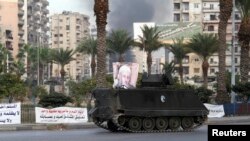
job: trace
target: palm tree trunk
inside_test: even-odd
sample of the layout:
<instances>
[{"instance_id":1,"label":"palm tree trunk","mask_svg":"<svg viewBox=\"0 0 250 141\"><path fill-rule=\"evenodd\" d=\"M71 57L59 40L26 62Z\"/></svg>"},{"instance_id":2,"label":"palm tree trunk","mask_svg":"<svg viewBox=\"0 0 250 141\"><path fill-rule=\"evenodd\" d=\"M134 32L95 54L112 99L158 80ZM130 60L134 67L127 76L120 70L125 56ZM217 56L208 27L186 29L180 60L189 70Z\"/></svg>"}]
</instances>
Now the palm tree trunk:
<instances>
[{"instance_id":1,"label":"palm tree trunk","mask_svg":"<svg viewBox=\"0 0 250 141\"><path fill-rule=\"evenodd\" d=\"M179 62L179 69L180 81L182 85L184 83L183 78L183 67L182 62Z\"/></svg>"},{"instance_id":2,"label":"palm tree trunk","mask_svg":"<svg viewBox=\"0 0 250 141\"><path fill-rule=\"evenodd\" d=\"M92 78L95 77L95 72L96 66L95 55L91 55L91 70Z\"/></svg>"},{"instance_id":3,"label":"palm tree trunk","mask_svg":"<svg viewBox=\"0 0 250 141\"><path fill-rule=\"evenodd\" d=\"M229 17L230 18L232 10L233 4L232 5L232 0L220 0L220 17L218 33L219 37L219 52L218 50L219 56L219 64L218 83L218 87L216 100L218 104L228 103L230 101L229 97L227 93L226 86L226 66L225 62L226 56L225 54L226 50L226 30Z\"/></svg>"},{"instance_id":4,"label":"palm tree trunk","mask_svg":"<svg viewBox=\"0 0 250 141\"><path fill-rule=\"evenodd\" d=\"M148 71L148 75L152 74L151 73L152 59L152 57L151 52L148 52L147 55L147 63Z\"/></svg>"},{"instance_id":5,"label":"palm tree trunk","mask_svg":"<svg viewBox=\"0 0 250 141\"><path fill-rule=\"evenodd\" d=\"M107 18L107 14L109 11L109 9L108 0L95 0L94 8L94 12L96 16L97 34L97 87L105 87L107 86L106 77L105 78L106 74L106 30Z\"/></svg>"},{"instance_id":6,"label":"palm tree trunk","mask_svg":"<svg viewBox=\"0 0 250 141\"><path fill-rule=\"evenodd\" d=\"M124 59L122 55L123 54L119 54L119 62L124 62Z\"/></svg>"},{"instance_id":7,"label":"palm tree trunk","mask_svg":"<svg viewBox=\"0 0 250 141\"><path fill-rule=\"evenodd\" d=\"M60 71L61 76L62 88L62 93L64 93L65 89L64 85L64 81L65 73L64 66L60 66L62 67Z\"/></svg>"},{"instance_id":8,"label":"palm tree trunk","mask_svg":"<svg viewBox=\"0 0 250 141\"><path fill-rule=\"evenodd\" d=\"M241 53L240 60L241 58L240 65L241 81L243 83L249 82L248 81L248 76L249 66L248 68L249 64L249 41L243 41L241 47Z\"/></svg>"},{"instance_id":9,"label":"palm tree trunk","mask_svg":"<svg viewBox=\"0 0 250 141\"><path fill-rule=\"evenodd\" d=\"M204 84L203 84L206 89L208 85L208 79L207 75L208 77L208 72L209 64L207 60L206 60L202 63L202 67L203 73Z\"/></svg>"}]
</instances>

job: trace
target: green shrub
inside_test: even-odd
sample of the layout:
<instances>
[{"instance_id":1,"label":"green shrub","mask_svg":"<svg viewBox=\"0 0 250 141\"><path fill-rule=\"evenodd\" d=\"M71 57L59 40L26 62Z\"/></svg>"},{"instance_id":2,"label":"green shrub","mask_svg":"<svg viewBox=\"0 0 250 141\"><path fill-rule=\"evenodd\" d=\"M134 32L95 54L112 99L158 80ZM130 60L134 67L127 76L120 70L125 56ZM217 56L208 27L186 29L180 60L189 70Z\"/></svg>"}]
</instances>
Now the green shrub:
<instances>
[{"instance_id":1,"label":"green shrub","mask_svg":"<svg viewBox=\"0 0 250 141\"><path fill-rule=\"evenodd\" d=\"M195 90L195 94L199 97L200 101L204 103L208 103L210 98L209 98L214 92L211 90L204 87L200 87L196 89Z\"/></svg>"},{"instance_id":2,"label":"green shrub","mask_svg":"<svg viewBox=\"0 0 250 141\"><path fill-rule=\"evenodd\" d=\"M52 94L42 96L39 102L40 105L42 105L42 107L59 107L63 106L69 102L70 102L74 101L69 97L64 95L65 94L55 92L54 93L50 93Z\"/></svg>"}]
</instances>

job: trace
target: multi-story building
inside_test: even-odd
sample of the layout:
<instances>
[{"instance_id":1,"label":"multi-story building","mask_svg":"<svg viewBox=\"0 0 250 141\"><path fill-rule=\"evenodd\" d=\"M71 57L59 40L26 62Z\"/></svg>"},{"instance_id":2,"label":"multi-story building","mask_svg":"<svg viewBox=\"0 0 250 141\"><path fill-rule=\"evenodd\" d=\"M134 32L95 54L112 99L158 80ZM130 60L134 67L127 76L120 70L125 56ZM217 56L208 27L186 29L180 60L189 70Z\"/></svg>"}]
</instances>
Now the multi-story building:
<instances>
[{"instance_id":1,"label":"multi-story building","mask_svg":"<svg viewBox=\"0 0 250 141\"><path fill-rule=\"evenodd\" d=\"M23 14L22 6L23 6L22 0L0 0L0 14L1 40L1 44L7 48L11 53L14 59L18 52L18 47L19 43L23 43L23 40L21 40L20 32L19 28L22 28L24 23L22 18Z\"/></svg>"},{"instance_id":2,"label":"multi-story building","mask_svg":"<svg viewBox=\"0 0 250 141\"><path fill-rule=\"evenodd\" d=\"M202 3L202 9L203 17L202 21L203 25L203 33L211 33L216 34L218 33L219 19L219 11L220 13L219 4L219 0L203 0ZM228 47L226 51L226 69L229 71L231 71L232 59L232 34L233 32L232 21L233 23L232 19L233 18L229 19L227 29L226 39ZM214 54L211 58L210 56L209 62L210 64L209 75L216 75L216 72L218 72L218 62L219 62L218 58L218 54ZM240 73L240 68L239 70L240 64L240 48L238 44L235 44L234 48L233 52L234 51L235 56L233 62L234 60L235 66L235 73L238 74ZM236 9L234 17L235 19L234 24L235 22L235 31L236 33L239 29L241 20L240 15L240 14Z\"/></svg>"},{"instance_id":3,"label":"multi-story building","mask_svg":"<svg viewBox=\"0 0 250 141\"><path fill-rule=\"evenodd\" d=\"M173 0L173 22L191 22L189 21L195 22L199 22L201 18L201 0Z\"/></svg>"},{"instance_id":4,"label":"multi-story building","mask_svg":"<svg viewBox=\"0 0 250 141\"><path fill-rule=\"evenodd\" d=\"M49 40L47 33L49 31L48 24L49 20L48 15L49 12L47 8L48 4L49 4L47 0L0 0L0 24L2 28L6 29L11 30L12 38L13 36L12 41L8 40L7 44L2 42L5 46L7 45L13 54L14 60L18 52L19 48L23 47L24 44L30 44L34 47L48 47L48 38ZM27 60L24 61L27 63ZM12 46L11 48L9 47Z\"/></svg>"},{"instance_id":5,"label":"multi-story building","mask_svg":"<svg viewBox=\"0 0 250 141\"><path fill-rule=\"evenodd\" d=\"M89 21L89 17L83 14L76 12L65 11L60 14L55 14L51 16L51 22L50 26L51 30L51 48L57 48L70 49L75 50L79 43L84 39L85 39L90 36ZM66 73L66 77L76 80L78 80L84 77L89 77L90 73L90 64L89 55L84 55L81 53L77 53L73 56L75 60L70 62L70 64L66 65L65 68ZM60 75L60 66L56 64L53 64L52 71L52 76L57 77L61 76Z\"/></svg>"},{"instance_id":6,"label":"multi-story building","mask_svg":"<svg viewBox=\"0 0 250 141\"><path fill-rule=\"evenodd\" d=\"M25 7L26 12L25 19L25 25L27 25L27 29L24 30L27 32L26 37L27 35L26 39L28 43L33 45L34 46L44 47L48 47L49 41L49 37L48 33L49 29L49 11L47 7L49 4L48 0L26 0Z\"/></svg>"},{"instance_id":7,"label":"multi-story building","mask_svg":"<svg viewBox=\"0 0 250 141\"><path fill-rule=\"evenodd\" d=\"M174 10L173 8L174 21L183 22L198 22L202 23L202 32L205 33L210 33L217 34L218 32L219 16L220 12L219 5L219 0L173 0ZM226 52L226 64L227 70L231 71L232 66L232 49L231 51L232 45L232 21L232 17L228 22L226 40L227 40L228 48ZM209 76L215 76L218 71L218 55L217 53L215 54L209 58L210 67L208 73ZM240 51L240 47L236 44L234 48L234 52L235 56L234 60L235 66L235 72L239 74ZM235 22L234 20L235 26L235 32L237 32L239 28L240 20L240 15L238 11L236 9L235 14ZM197 74L201 74L203 69L199 68L194 68ZM188 66L197 66L195 65L191 65L192 61L189 62ZM191 72L188 72L191 74L188 74L192 76L195 75ZM197 61L197 59L199 58L195 57Z\"/></svg>"}]
</instances>

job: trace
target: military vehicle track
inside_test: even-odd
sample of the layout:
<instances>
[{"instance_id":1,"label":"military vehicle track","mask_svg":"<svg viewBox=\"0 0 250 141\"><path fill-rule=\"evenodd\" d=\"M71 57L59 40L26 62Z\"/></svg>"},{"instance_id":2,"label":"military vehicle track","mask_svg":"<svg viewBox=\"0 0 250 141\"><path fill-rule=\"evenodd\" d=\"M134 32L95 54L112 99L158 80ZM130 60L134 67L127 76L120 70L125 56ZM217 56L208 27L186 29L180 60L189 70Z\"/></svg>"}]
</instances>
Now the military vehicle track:
<instances>
[{"instance_id":1,"label":"military vehicle track","mask_svg":"<svg viewBox=\"0 0 250 141\"><path fill-rule=\"evenodd\" d=\"M185 117L174 117L169 117L169 120L166 121L173 123L170 123L174 125L170 125L167 123L168 125L160 124L159 121L162 121L158 119L164 119L161 117L156 118L138 117L126 117L126 119L124 119L128 121L123 122L123 120L119 119L124 115L118 115L114 117L113 116L112 120L107 121L103 122L96 119L94 119L94 123L98 126L104 129L108 130L112 132L121 132L140 133L152 133L171 132L191 132L196 129L202 126L206 120L206 117L196 117L191 119L195 119L200 120L192 123L188 123L190 127L184 125L183 122L179 122L178 119L183 119L180 121L184 121L185 123ZM152 126L151 127L150 120L147 119L152 119L153 123L155 123L154 120L155 118L158 122L158 127L154 125ZM138 122L142 124L140 125L138 125L135 119L138 119L142 121L143 122ZM171 122L171 118L172 118L172 121ZM173 119L176 119L176 121L174 120ZM163 125L161 126L159 126L159 125Z\"/></svg>"}]
</instances>

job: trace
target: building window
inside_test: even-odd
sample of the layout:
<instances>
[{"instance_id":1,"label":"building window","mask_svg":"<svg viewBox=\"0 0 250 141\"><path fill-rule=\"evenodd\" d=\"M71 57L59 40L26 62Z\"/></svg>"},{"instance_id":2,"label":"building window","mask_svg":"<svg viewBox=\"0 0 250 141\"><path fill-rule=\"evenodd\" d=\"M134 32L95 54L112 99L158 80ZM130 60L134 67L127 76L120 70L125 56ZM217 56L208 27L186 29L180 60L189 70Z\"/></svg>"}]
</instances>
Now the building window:
<instances>
[{"instance_id":1,"label":"building window","mask_svg":"<svg viewBox=\"0 0 250 141\"><path fill-rule=\"evenodd\" d=\"M238 63L238 58L233 59L235 60L235 63Z\"/></svg>"},{"instance_id":2,"label":"building window","mask_svg":"<svg viewBox=\"0 0 250 141\"><path fill-rule=\"evenodd\" d=\"M174 14L174 19L175 23L176 21L180 21L180 14Z\"/></svg>"},{"instance_id":3,"label":"building window","mask_svg":"<svg viewBox=\"0 0 250 141\"><path fill-rule=\"evenodd\" d=\"M194 68L194 73L199 73L200 72L200 68Z\"/></svg>"},{"instance_id":4,"label":"building window","mask_svg":"<svg viewBox=\"0 0 250 141\"><path fill-rule=\"evenodd\" d=\"M194 3L194 8L199 8L199 3Z\"/></svg>"},{"instance_id":5,"label":"building window","mask_svg":"<svg viewBox=\"0 0 250 141\"><path fill-rule=\"evenodd\" d=\"M214 9L214 5L212 4L210 4L210 10L213 10Z\"/></svg>"},{"instance_id":6,"label":"building window","mask_svg":"<svg viewBox=\"0 0 250 141\"><path fill-rule=\"evenodd\" d=\"M210 15L210 20L213 20L211 21L216 20L217 20L216 17L216 15Z\"/></svg>"},{"instance_id":7,"label":"building window","mask_svg":"<svg viewBox=\"0 0 250 141\"><path fill-rule=\"evenodd\" d=\"M214 61L214 59L212 58L210 58L210 63L213 63Z\"/></svg>"},{"instance_id":8,"label":"building window","mask_svg":"<svg viewBox=\"0 0 250 141\"><path fill-rule=\"evenodd\" d=\"M238 53L238 47L235 47L235 53Z\"/></svg>"},{"instance_id":9,"label":"building window","mask_svg":"<svg viewBox=\"0 0 250 141\"><path fill-rule=\"evenodd\" d=\"M70 26L68 25L66 25L66 30L70 30Z\"/></svg>"},{"instance_id":10,"label":"building window","mask_svg":"<svg viewBox=\"0 0 250 141\"><path fill-rule=\"evenodd\" d=\"M180 3L174 3L174 10L180 10Z\"/></svg>"},{"instance_id":11,"label":"building window","mask_svg":"<svg viewBox=\"0 0 250 141\"><path fill-rule=\"evenodd\" d=\"M211 68L213 69L210 69L210 74L215 73L215 69Z\"/></svg>"},{"instance_id":12,"label":"building window","mask_svg":"<svg viewBox=\"0 0 250 141\"><path fill-rule=\"evenodd\" d=\"M214 27L215 26L212 25L208 26L208 31L214 31Z\"/></svg>"}]
</instances>

